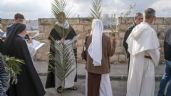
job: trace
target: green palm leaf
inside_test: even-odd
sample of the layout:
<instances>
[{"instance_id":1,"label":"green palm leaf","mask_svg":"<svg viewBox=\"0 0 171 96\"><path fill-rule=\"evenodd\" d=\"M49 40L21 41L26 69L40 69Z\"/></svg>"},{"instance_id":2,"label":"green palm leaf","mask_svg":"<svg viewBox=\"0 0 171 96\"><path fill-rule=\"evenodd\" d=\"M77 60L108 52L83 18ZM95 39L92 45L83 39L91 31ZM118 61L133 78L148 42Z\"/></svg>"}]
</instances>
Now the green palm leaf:
<instances>
[{"instance_id":1,"label":"green palm leaf","mask_svg":"<svg viewBox=\"0 0 171 96\"><path fill-rule=\"evenodd\" d=\"M58 17L57 14L61 12L64 12L68 18L70 16L72 11L71 12L72 8L70 8L66 9L66 8L68 4L68 0L53 0L51 4L52 13L53 13L56 18Z\"/></svg>"},{"instance_id":2,"label":"green palm leaf","mask_svg":"<svg viewBox=\"0 0 171 96\"><path fill-rule=\"evenodd\" d=\"M22 60L18 59L14 58L16 57L11 57L5 56L5 60L6 64L5 66L6 70L11 76L12 77L14 77L18 75L18 73L19 75L21 71L22 71L20 67L21 67L22 63L23 65L24 63Z\"/></svg>"},{"instance_id":3,"label":"green palm leaf","mask_svg":"<svg viewBox=\"0 0 171 96\"><path fill-rule=\"evenodd\" d=\"M91 14L92 17L98 19L100 19L102 14L101 0L92 0L92 7L90 8Z\"/></svg>"},{"instance_id":4,"label":"green palm leaf","mask_svg":"<svg viewBox=\"0 0 171 96\"><path fill-rule=\"evenodd\" d=\"M73 48L72 44L73 42L72 40L66 43L66 42L63 44L59 41L54 40L54 38L50 36L51 44L50 46L53 51L55 52L55 56L51 54L50 55L50 60L54 61L55 62L54 66L51 66L49 67L53 69L51 70L55 70L55 74L56 76L62 83L61 82L62 90L63 90L65 78L67 78L75 68L72 68L73 64L76 63L75 56L73 52L72 54ZM52 12L57 20L58 16L58 15L60 12L64 12L66 16L67 19L71 14L72 12L71 10L72 8L69 9L69 10L66 8L68 4L67 5L68 1L66 0L53 0L52 4L51 5ZM60 27L56 24L54 28L56 28L54 29L59 31L57 31L60 37L64 38L68 35L69 31L69 29L65 29L61 27ZM61 95L62 96L62 92Z\"/></svg>"},{"instance_id":5,"label":"green palm leaf","mask_svg":"<svg viewBox=\"0 0 171 96\"><path fill-rule=\"evenodd\" d=\"M61 81L68 77L68 75L75 69L71 69L71 68L75 61L75 58L74 53L71 53L71 49L73 49L72 43L69 44L69 43L64 44L64 46L61 44L60 43L58 44L55 43L56 53L55 51L57 57L54 58L54 59L56 63L55 64L56 69L57 67L57 72L59 73L55 74L58 76ZM62 46L64 47L61 47Z\"/></svg>"},{"instance_id":6,"label":"green palm leaf","mask_svg":"<svg viewBox=\"0 0 171 96\"><path fill-rule=\"evenodd\" d=\"M0 62L4 64L5 71L8 73L10 79L13 78L12 83L15 83L13 82L14 80L16 84L17 82L16 83L17 79L17 75L19 75L21 73L22 69L21 70L21 65L24 64L23 60L18 59L14 57L4 56L0 53L0 60L3 62Z\"/></svg>"},{"instance_id":7,"label":"green palm leaf","mask_svg":"<svg viewBox=\"0 0 171 96\"><path fill-rule=\"evenodd\" d=\"M75 70L75 67L73 67L73 63L74 64L76 63L74 51L73 53L73 43L74 43L76 39L75 38L72 40L68 41L67 40L64 44L59 41L55 41L50 35L50 39L53 41L53 45L51 45L51 49L53 47L54 50L53 50L55 53L55 58L51 53L50 56L51 58L49 59L55 61L55 66L51 66L52 69L56 71L55 74L58 79L62 82L66 81L65 80L65 78L67 78L71 73L72 72Z\"/></svg>"}]
</instances>

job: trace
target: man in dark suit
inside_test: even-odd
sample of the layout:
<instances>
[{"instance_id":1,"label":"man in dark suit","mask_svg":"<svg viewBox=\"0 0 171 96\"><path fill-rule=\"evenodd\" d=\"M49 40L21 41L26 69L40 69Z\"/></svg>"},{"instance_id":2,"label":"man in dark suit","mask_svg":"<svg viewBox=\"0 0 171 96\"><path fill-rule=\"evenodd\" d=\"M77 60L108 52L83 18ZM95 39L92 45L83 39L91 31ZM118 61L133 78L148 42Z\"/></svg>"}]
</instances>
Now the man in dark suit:
<instances>
[{"instance_id":1,"label":"man in dark suit","mask_svg":"<svg viewBox=\"0 0 171 96\"><path fill-rule=\"evenodd\" d=\"M134 18L134 22L133 25L130 26L126 32L124 36L123 45L125 49L127 55L128 63L128 73L129 71L129 67L130 55L127 49L128 49L128 45L126 41L134 27L139 24L143 21L143 17L142 13L138 12L138 14L137 12Z\"/></svg>"}]
</instances>

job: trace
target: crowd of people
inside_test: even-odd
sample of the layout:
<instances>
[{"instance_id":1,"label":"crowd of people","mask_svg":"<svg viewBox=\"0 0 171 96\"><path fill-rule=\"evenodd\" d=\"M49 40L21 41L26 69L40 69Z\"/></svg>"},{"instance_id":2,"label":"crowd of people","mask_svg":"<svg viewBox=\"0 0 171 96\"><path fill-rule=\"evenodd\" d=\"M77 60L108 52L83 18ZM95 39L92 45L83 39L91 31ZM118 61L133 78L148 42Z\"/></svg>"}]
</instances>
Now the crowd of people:
<instances>
[{"instance_id":1,"label":"crowd of people","mask_svg":"<svg viewBox=\"0 0 171 96\"><path fill-rule=\"evenodd\" d=\"M134 24L129 27L124 36L123 45L127 54L128 62L128 70L127 91L126 96L154 96L155 90L155 66L159 65L160 52L160 48L159 41L157 36L157 32L153 29L152 25L156 19L156 11L152 8L147 8L143 13L137 12L134 18ZM4 68L4 62L2 58L0 58L0 96L44 96L46 92L36 70L34 66L32 57L30 51L28 47L28 43L32 43L32 39L30 39L26 31L26 24L24 24L24 15L18 13L14 15L14 20L13 24L8 26L5 39L1 37L0 49L1 53L0 56L5 55L17 58L23 60L24 62L21 67L21 73L17 77L17 83L15 84L8 82L9 78L8 79L7 73ZM86 81L85 96L113 96L109 73L110 73L110 57L114 55L116 46L115 36L109 37L104 33L104 26L102 20L98 19L93 19L90 34L86 37L81 56L86 62ZM70 68L74 68L71 72L65 79L64 85L62 85L61 80L56 76L57 72L57 68L53 68L58 62L53 58L61 58L57 55L59 55L60 51L55 49L55 44L62 44L66 46L66 41L70 41L74 39L77 35L73 28L68 22L64 12L60 12L58 15L57 21L51 31L49 36L51 57L49 57L49 62L47 78L45 88L55 88L58 93L63 92L62 88L67 89L73 90L77 90L73 83L77 81L77 73L76 69L77 59L77 49L74 45L71 49L68 49L73 57L73 61ZM171 96L171 50L171 28L166 33L164 43L165 66L166 65L165 73L160 83L160 87L159 89L158 96ZM63 37L61 34L62 30L69 33ZM0 23L0 31L3 32L2 26ZM76 40L72 42L75 46ZM10 78L11 81L13 78ZM1 24L1 18L0 21Z\"/></svg>"}]
</instances>

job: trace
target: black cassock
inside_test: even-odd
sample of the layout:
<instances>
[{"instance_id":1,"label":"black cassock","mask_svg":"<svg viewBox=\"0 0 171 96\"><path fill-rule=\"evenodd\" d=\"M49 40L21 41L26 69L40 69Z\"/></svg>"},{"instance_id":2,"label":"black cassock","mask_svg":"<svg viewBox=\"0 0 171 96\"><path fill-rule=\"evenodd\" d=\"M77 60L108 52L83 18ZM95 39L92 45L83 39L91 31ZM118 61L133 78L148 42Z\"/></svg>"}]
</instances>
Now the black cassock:
<instances>
[{"instance_id":1,"label":"black cassock","mask_svg":"<svg viewBox=\"0 0 171 96\"><path fill-rule=\"evenodd\" d=\"M22 71L19 76L18 74L17 80L18 78L18 82L15 86L14 84L10 86L10 87L7 93L8 95L9 96L44 96L45 92L44 88L40 79L33 64L32 59L29 52L26 42L27 41L23 40L25 39L19 36L16 36L14 39L7 52L7 55L12 56L19 59L24 60L25 65L24 63L21 67Z\"/></svg>"},{"instance_id":2,"label":"black cassock","mask_svg":"<svg viewBox=\"0 0 171 96\"><path fill-rule=\"evenodd\" d=\"M44 87L49 88L54 88L55 86L55 71L53 67L52 69L52 65L54 68L54 64L55 62L51 59L50 61L49 59L48 73L47 77L46 86ZM60 35L59 35L57 30L54 28L53 28L50 33L49 37L50 43L50 52L52 56L51 58L55 57L55 54L53 46L54 44L53 40L50 38L53 38L55 40L61 40L61 39ZM65 39L65 40L69 40L73 39L76 35L76 33L72 27L70 25L69 30L69 32ZM76 55L77 52L77 49L73 49L75 54L75 57L77 57L77 53ZM75 81L77 81L77 75L75 78ZM59 28L62 29L62 27Z\"/></svg>"},{"instance_id":3,"label":"black cassock","mask_svg":"<svg viewBox=\"0 0 171 96\"><path fill-rule=\"evenodd\" d=\"M125 33L123 42L123 46L126 52L128 61L128 72L129 72L130 58L130 53L128 51L128 45L126 41L133 29L136 25L134 24L132 25L131 25Z\"/></svg>"}]
</instances>

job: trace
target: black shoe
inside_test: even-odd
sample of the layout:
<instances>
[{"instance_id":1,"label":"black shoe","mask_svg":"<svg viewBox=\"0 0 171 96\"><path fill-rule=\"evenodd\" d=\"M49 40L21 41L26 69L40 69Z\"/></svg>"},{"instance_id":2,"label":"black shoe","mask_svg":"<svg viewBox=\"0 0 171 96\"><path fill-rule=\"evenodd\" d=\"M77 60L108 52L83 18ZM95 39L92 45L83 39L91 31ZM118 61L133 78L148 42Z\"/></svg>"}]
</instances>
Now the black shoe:
<instances>
[{"instance_id":1,"label":"black shoe","mask_svg":"<svg viewBox=\"0 0 171 96\"><path fill-rule=\"evenodd\" d=\"M78 88L74 86L70 88L66 88L69 90L77 90Z\"/></svg>"},{"instance_id":2,"label":"black shoe","mask_svg":"<svg viewBox=\"0 0 171 96\"><path fill-rule=\"evenodd\" d=\"M58 93L62 93L62 91L63 91L61 86L56 89L56 90Z\"/></svg>"}]
</instances>

